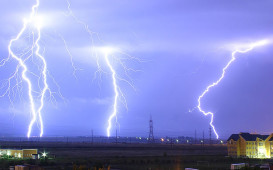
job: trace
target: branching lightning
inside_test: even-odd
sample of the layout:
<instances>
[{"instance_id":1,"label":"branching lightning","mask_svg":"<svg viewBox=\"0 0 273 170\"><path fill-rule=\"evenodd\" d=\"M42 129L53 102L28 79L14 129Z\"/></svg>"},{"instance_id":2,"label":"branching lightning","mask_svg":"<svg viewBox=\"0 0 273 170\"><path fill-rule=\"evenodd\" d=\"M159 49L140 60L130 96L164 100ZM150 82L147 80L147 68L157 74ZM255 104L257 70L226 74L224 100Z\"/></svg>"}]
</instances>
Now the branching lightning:
<instances>
[{"instance_id":1,"label":"branching lightning","mask_svg":"<svg viewBox=\"0 0 273 170\"><path fill-rule=\"evenodd\" d=\"M212 85L207 86L206 90L199 96L198 101L198 105L197 107L201 113L202 112L205 116L209 115L211 116L210 125L212 127L213 131L216 136L217 140L219 137L219 136L216 130L214 125L213 124L214 113L210 112L208 112L204 111L201 107L201 101L204 96L208 93L211 88L218 85L224 77L226 73L227 70L230 66L236 59L236 54L239 53L246 53L252 50L256 47L263 46L269 43L269 41L267 40L263 40L254 43L248 44L243 50L238 48L234 51L232 52L232 56L230 60L224 68L223 67L222 73L219 79L211 84Z\"/></svg>"},{"instance_id":2,"label":"branching lightning","mask_svg":"<svg viewBox=\"0 0 273 170\"><path fill-rule=\"evenodd\" d=\"M44 106L45 93L48 91L50 91L47 83L47 65L46 61L43 56L39 53L40 47L38 43L41 37L40 27L38 25L38 37L36 42L37 46L36 55L37 56L42 60L43 64L43 68L42 72L43 78L44 88L42 90L40 98L40 107L38 109L38 113L41 130L40 128L40 137L44 136L43 135L43 131L44 127L43 126L43 122L41 112ZM30 136L31 128L30 131L28 133L28 137Z\"/></svg>"},{"instance_id":3,"label":"branching lightning","mask_svg":"<svg viewBox=\"0 0 273 170\"><path fill-rule=\"evenodd\" d=\"M112 73L112 81L114 89L115 96L114 98L113 111L108 120L107 134L108 138L110 136L110 132L112 125L112 119L117 116L117 108L119 93L118 87L117 85L116 72L110 62L108 56L109 58L109 55L107 51L105 55L105 60L107 65L111 71Z\"/></svg>"},{"instance_id":4,"label":"branching lightning","mask_svg":"<svg viewBox=\"0 0 273 170\"><path fill-rule=\"evenodd\" d=\"M31 115L31 120L28 127L27 137L30 137L33 130L33 126L36 122L40 130L39 136L42 137L44 133L44 126L42 113L45 103L47 92L52 98L52 93L48 84L48 77L52 79L59 89L60 88L54 79L49 73L45 57L40 53L41 48L40 44L41 36L41 28L42 20L38 18L38 9L40 5L40 0L36 0L36 2L33 6L29 17L23 20L23 26L15 38L10 40L8 46L8 57L0 61L0 67L5 66L11 59L16 61L18 63L14 71L6 80L1 82L0 90L4 92L0 93L0 97L8 96L10 102L13 105L16 92L21 92L23 87L23 83L25 83L27 87L27 96L29 103L29 108ZM102 43L103 43L98 33L92 31L86 23L77 18L71 9L69 0L67 0L68 8L67 6L68 12L65 16L71 16L77 23L81 25L89 36L91 42L92 56L95 56L96 60L97 70L94 74L94 79L99 75L101 81L101 74L110 72L113 91L114 93L113 108L107 121L108 125L106 129L108 138L110 136L114 117L116 120L116 124L118 124L117 119L119 102L121 102L126 108L128 110L126 99L118 82L123 81L136 90L133 85L133 81L130 76L130 72L137 72L142 70L135 70L126 66L125 62L123 60L124 58L134 60L138 62L143 62L139 59L131 56L125 53L115 49L107 47L96 47L94 42L94 37ZM236 55L239 53L246 53L257 47L266 45L269 42L266 40L262 40L243 47L236 47L238 48L231 53L231 58L222 70L222 73L218 80L209 85L205 90L198 98L198 110L206 116L211 115L210 124L218 140L219 136L213 124L214 117L214 113L204 111L201 107L201 101L205 95L209 92L211 88L218 85L225 76L226 72L230 66L236 59ZM28 36L30 44L28 47L18 52L13 49L15 45L14 44L22 39L26 38L22 36L27 33L27 29L31 30ZM75 72L82 69L77 68L74 62L72 54L64 37L59 34L65 46L65 48L70 58L70 61L73 68L73 75L77 78ZM28 63L30 59L38 68L39 72L32 71ZM117 73L120 73L115 64L117 63L123 70L123 77ZM111 55L114 53L118 53L125 57L121 58ZM37 64L32 59L36 57L41 63ZM38 83L31 79L31 76L37 77ZM35 89L35 82L39 89ZM105 70L103 66L107 67Z\"/></svg>"},{"instance_id":5,"label":"branching lightning","mask_svg":"<svg viewBox=\"0 0 273 170\"><path fill-rule=\"evenodd\" d=\"M103 69L101 62L101 54L104 55L104 62L110 71L111 73L112 82L114 94L113 107L113 109L108 119L108 125L106 129L107 131L107 136L110 137L110 132L112 128L112 124L113 118L116 118L116 125L118 124L117 120L118 106L119 101L124 105L127 110L128 110L127 103L125 96L122 91L119 85L118 86L118 81L122 81L126 83L130 86L135 90L136 90L134 86L133 85L132 80L129 74L129 72L137 72L142 70L135 70L131 68L128 68L121 58L114 57L112 54L114 53L118 53L122 55L126 60L129 59L134 60L138 62L142 62L142 60L138 59L116 49L109 47L95 47L94 42L94 37L95 37L101 42L103 42L100 37L98 33L91 31L88 25L84 22L77 18L71 9L71 5L69 1L67 0L68 8L67 6L68 12L69 13L65 15L67 16L71 16L78 24L82 25L86 32L88 34L91 41L91 48L93 53L92 55L96 57L97 70L94 75L94 78L96 78L98 73L100 79L101 81L101 75L102 73L106 73L108 72ZM123 77L119 76L113 64L112 62L111 64L109 57L111 56L112 60L113 59L123 68L126 78L121 78ZM73 62L71 53L69 52L70 57ZM66 42L65 44L67 51L69 51L67 47ZM72 61L72 65L74 68L74 65ZM62 38L64 42L66 41Z\"/></svg>"},{"instance_id":6,"label":"branching lightning","mask_svg":"<svg viewBox=\"0 0 273 170\"><path fill-rule=\"evenodd\" d=\"M31 119L28 128L27 137L30 137L33 130L33 126L36 122L40 132L39 136L42 137L44 133L44 126L42 112L44 108L47 95L49 93L49 100L55 99L53 94L57 93L51 91L48 84L48 78L52 79L53 83L58 87L58 93L62 99L64 99L60 92L60 87L50 73L48 69L46 60L40 51L41 49L40 43L41 39L41 28L44 21L38 17L38 9L40 5L40 0L36 0L36 2L33 6L29 17L23 20L23 26L15 38L14 38L9 41L8 50L9 54L8 57L0 61L0 67L4 66L12 59L18 63L14 72L9 77L7 80L3 81L0 87L1 92L0 97L8 96L10 102L12 106L18 92L18 94L21 100L21 94L23 90L23 84L26 83L27 87L27 99L29 102L29 107L31 115ZM108 119L107 136L110 136L110 130L111 132L113 118L116 118L116 125L117 123L118 103L121 102L126 108L128 110L125 96L122 92L121 88L119 85L119 81L125 82L135 90L130 76L130 72L136 72L141 71L132 69L126 66L124 60L131 59L141 63L142 61L123 52L116 50L112 51L112 48L104 47L96 47L94 41L94 37L101 43L103 43L98 33L92 31L87 24L76 17L70 7L70 2L67 0L68 9L68 13L64 14L67 16L71 16L77 23L81 25L89 36L91 43L90 47L92 51L91 57L96 57L97 70L94 74L94 79L96 79L99 74L99 84L102 77L102 73L108 73L104 70L109 70L111 73L111 79L114 93L113 110ZM76 79L76 71L83 70L76 67L72 53L69 48L67 42L63 36L60 33L59 36L62 40L66 50L70 58L70 61L73 68L73 74ZM24 49L14 50L17 44L22 40L27 47ZM116 63L122 67L124 72L123 77L119 75L115 65ZM121 59L109 53L115 52L123 56ZM28 41L24 36L27 35ZM104 65L108 68L103 69ZM34 71L31 69L37 69Z\"/></svg>"},{"instance_id":7,"label":"branching lightning","mask_svg":"<svg viewBox=\"0 0 273 170\"><path fill-rule=\"evenodd\" d=\"M40 126L40 137L42 137L44 131L42 115L42 110L44 106L44 102L47 90L51 94L47 81L47 64L45 59L40 53L40 47L39 42L41 38L41 20L37 16L37 12L40 4L39 0L36 0L36 4L32 6L32 11L28 19L24 19L22 28L19 32L16 37L10 40L8 47L9 57L3 60L2 59L0 66L4 66L10 59L15 59L18 63L16 69L13 73L7 80L7 81L2 84L1 89L7 87L1 97L8 95L9 99L12 104L11 94L14 88L20 89L20 84L22 83L21 78L26 82L27 86L28 96L29 102L29 106L31 113L32 118L28 127L27 137L31 136L33 125L36 121ZM19 55L15 53L12 49L14 43L22 38L28 27L31 28L32 36L33 41L31 47L25 52ZM30 71L30 70L26 63L29 59L35 56L42 61L41 77ZM33 88L33 81L29 78L27 74L31 74L37 77L39 82L42 78L43 87L42 89L39 84L40 91L35 91ZM13 79L16 82L14 86L12 86ZM35 32L37 32L37 36L35 39ZM22 67L22 72L20 75L20 70ZM37 98L39 98L39 102L36 102ZM38 96L34 96L35 93Z\"/></svg>"}]
</instances>

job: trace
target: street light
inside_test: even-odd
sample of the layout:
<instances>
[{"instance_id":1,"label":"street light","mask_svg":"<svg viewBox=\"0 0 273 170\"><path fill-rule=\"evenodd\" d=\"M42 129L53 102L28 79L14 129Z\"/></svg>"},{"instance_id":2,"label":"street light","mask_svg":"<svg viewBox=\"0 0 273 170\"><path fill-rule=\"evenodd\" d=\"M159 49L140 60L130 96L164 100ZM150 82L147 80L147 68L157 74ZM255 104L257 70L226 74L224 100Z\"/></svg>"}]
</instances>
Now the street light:
<instances>
[{"instance_id":1,"label":"street light","mask_svg":"<svg viewBox=\"0 0 273 170\"><path fill-rule=\"evenodd\" d=\"M44 158L44 160L47 155L45 152L44 152L43 151L42 155Z\"/></svg>"},{"instance_id":2,"label":"street light","mask_svg":"<svg viewBox=\"0 0 273 170\"><path fill-rule=\"evenodd\" d=\"M7 151L7 153L8 159L11 154L10 151Z\"/></svg>"}]
</instances>

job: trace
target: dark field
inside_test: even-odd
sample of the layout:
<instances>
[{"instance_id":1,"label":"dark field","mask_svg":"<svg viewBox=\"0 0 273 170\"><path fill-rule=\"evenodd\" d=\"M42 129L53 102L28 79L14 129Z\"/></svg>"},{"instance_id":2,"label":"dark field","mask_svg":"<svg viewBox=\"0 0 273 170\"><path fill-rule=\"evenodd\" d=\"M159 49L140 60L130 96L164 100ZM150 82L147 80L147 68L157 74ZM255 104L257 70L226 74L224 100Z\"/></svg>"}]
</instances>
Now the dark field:
<instances>
[{"instance_id":1,"label":"dark field","mask_svg":"<svg viewBox=\"0 0 273 170\"><path fill-rule=\"evenodd\" d=\"M226 156L227 152L226 145L214 144L216 145L204 145L178 144L107 144L77 143L55 142L6 142L8 141L0 143L1 148L38 148L40 153L44 151L48 153L48 159L42 160L3 160L5 159L0 160L1 167L6 168L10 165L27 163L32 164L36 164L42 166L46 169L89 169L94 169L94 167L106 167L110 164L111 169L134 170L183 170L187 168L209 169L207 170L217 169L222 170L230 168L230 164L243 162L250 163L263 163L268 160L233 159Z\"/></svg>"}]
</instances>

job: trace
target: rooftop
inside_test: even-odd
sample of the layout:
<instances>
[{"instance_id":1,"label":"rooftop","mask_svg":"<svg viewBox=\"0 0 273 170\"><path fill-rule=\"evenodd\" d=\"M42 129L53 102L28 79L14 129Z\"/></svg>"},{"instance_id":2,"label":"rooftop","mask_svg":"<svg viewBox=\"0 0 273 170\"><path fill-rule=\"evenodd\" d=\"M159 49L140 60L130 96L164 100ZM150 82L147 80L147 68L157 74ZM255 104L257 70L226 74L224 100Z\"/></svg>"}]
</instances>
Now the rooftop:
<instances>
[{"instance_id":1,"label":"rooftop","mask_svg":"<svg viewBox=\"0 0 273 170\"><path fill-rule=\"evenodd\" d=\"M257 139L258 138L264 140L266 140L270 135L253 134L243 132L243 133L236 134L232 134L228 139L228 141L232 139L235 141L237 141L240 137L240 136L246 140L247 141L256 141ZM273 141L273 137L271 137L270 141Z\"/></svg>"}]
</instances>

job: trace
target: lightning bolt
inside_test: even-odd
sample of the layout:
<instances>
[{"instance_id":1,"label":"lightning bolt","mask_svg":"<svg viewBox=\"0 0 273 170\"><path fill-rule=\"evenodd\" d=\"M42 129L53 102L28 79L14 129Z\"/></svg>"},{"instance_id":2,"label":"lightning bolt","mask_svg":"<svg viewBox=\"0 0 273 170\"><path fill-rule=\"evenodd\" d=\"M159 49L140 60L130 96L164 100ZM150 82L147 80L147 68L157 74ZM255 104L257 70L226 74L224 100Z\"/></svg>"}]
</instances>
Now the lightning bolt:
<instances>
[{"instance_id":1,"label":"lightning bolt","mask_svg":"<svg viewBox=\"0 0 273 170\"><path fill-rule=\"evenodd\" d=\"M110 62L108 57L109 55L107 51L105 54L105 60L107 65L111 71L112 75L112 78L115 96L114 98L113 111L108 120L107 135L109 138L110 136L110 131L112 127L112 120L115 116L117 119L117 106L119 94L119 92L117 84L116 72Z\"/></svg>"},{"instance_id":2,"label":"lightning bolt","mask_svg":"<svg viewBox=\"0 0 273 170\"><path fill-rule=\"evenodd\" d=\"M46 92L49 91L50 93L49 85L48 87L47 80L47 64L45 58L39 53L40 49L40 47L38 43L41 37L40 27L38 25L38 36L37 40L35 44L37 45L36 54L41 60L43 64L43 71L42 69L43 80L44 88L42 90L40 98L40 107L38 108L38 112L39 120L41 128L40 133L40 137L44 136L43 135L43 129L44 129L42 117L41 112L44 106L44 101ZM30 129L28 133L28 137L30 136L31 128L30 126Z\"/></svg>"},{"instance_id":3,"label":"lightning bolt","mask_svg":"<svg viewBox=\"0 0 273 170\"><path fill-rule=\"evenodd\" d=\"M12 102L10 94L14 88L19 86L21 82L18 78L19 70L21 68L23 69L21 75L22 79L26 82L27 86L28 96L29 102L29 106L31 113L32 118L28 127L27 137L31 136L33 125L39 118L40 132L40 137L44 136L43 135L44 129L42 117L42 110L44 106L45 95L47 91L51 92L48 86L47 79L47 64L45 59L40 53L40 47L39 42L41 38L41 26L37 17L36 19L38 9L40 4L40 0L36 0L36 4L32 5L32 11L28 19L23 19L23 26L15 38L11 39L8 46L9 57L1 61L0 66L4 66L10 59L15 59L18 63L15 71L2 86L3 88L7 83L7 88L1 97L8 95L10 101ZM27 73L33 74L38 77L40 82L41 77L30 71L27 66L26 61L32 56L36 55L42 62L42 77L43 87L39 93L33 89L33 83L27 75ZM36 27L32 32L33 43L30 49L18 56L12 49L13 44L17 41L20 40L28 27ZM33 93L38 93L38 97L40 98L40 105L36 106L35 99ZM14 87L11 86L11 82L14 78L16 82ZM26 59L22 58L27 55L30 51L32 53L25 58ZM38 35L35 41L35 30ZM40 84L39 87L40 89Z\"/></svg>"},{"instance_id":4,"label":"lightning bolt","mask_svg":"<svg viewBox=\"0 0 273 170\"><path fill-rule=\"evenodd\" d=\"M101 58L99 57L99 53L103 53L104 55L104 60L106 64L106 65L111 72L112 82L114 94L113 107L113 109L108 119L107 136L110 137L110 133L112 126L112 122L113 118L116 118L116 124L118 124L117 119L118 108L117 110L119 99L128 111L126 98L121 89L118 85L118 81L122 81L126 83L130 86L136 91L135 87L133 85L132 80L129 74L129 72L138 72L142 70L137 70L130 68L128 68L124 62L120 59L116 57L114 58L124 70L125 75L129 80L118 75L118 74L112 63L110 61L109 56L111 56L110 53L117 52L122 55L127 59L130 58L128 59L134 60L138 62L143 62L143 61L135 57L129 55L123 52L116 49L114 49L110 47L100 47L96 48L94 45L94 37L95 37L100 41L98 42L103 42L98 33L91 31L88 25L88 24L77 18L71 9L71 5L69 1L70 0L67 0L67 5L68 12L65 16L71 16L78 24L82 25L86 32L88 34L91 41L91 46L92 52L94 52L92 55L96 57L97 70L94 75L94 80L97 76L98 73L101 81L101 75L102 73L106 73L107 72L103 70L101 62ZM67 46L65 42L66 49L68 52ZM66 41L62 38L64 42ZM72 58L72 55L69 56Z\"/></svg>"},{"instance_id":5,"label":"lightning bolt","mask_svg":"<svg viewBox=\"0 0 273 170\"><path fill-rule=\"evenodd\" d=\"M202 113L206 116L210 115L211 116L210 125L212 127L213 131L216 136L217 140L219 137L218 133L217 133L214 125L213 124L214 113L210 112L208 112L204 111L201 107L201 101L204 96L209 92L209 90L215 86L217 86L225 76L227 70L230 66L236 59L236 54L239 53L246 53L252 50L257 47L262 46L263 46L269 43L269 41L267 40L262 40L254 43L248 44L246 48L244 49L243 50L238 48L232 52L231 58L225 67L223 68L222 73L219 79L211 84L212 85L207 86L207 87L203 93L198 97L198 105L197 107L201 113Z\"/></svg>"},{"instance_id":6,"label":"lightning bolt","mask_svg":"<svg viewBox=\"0 0 273 170\"><path fill-rule=\"evenodd\" d=\"M28 128L27 137L31 136L34 123L37 123L37 125L40 130L39 136L42 137L44 133L44 125L42 116L42 112L45 104L47 94L49 92L50 100L55 99L52 92L49 87L48 82L48 77L52 79L54 84L59 88L58 92L60 93L60 87L48 70L47 63L44 57L40 52L41 48L40 44L41 38L41 28L42 20L38 16L38 9L40 5L40 0L36 0L36 2L33 6L29 17L23 20L23 26L15 38L11 39L8 46L9 56L1 61L0 62L0 67L4 66L11 58L18 62L15 71L10 75L8 79L3 82L0 87L0 90L4 90L0 97L8 96L9 100L12 105L16 95L16 91L21 92L23 88L22 84L25 82L27 86L27 95L29 102L29 107L31 115L31 119ZM118 105L119 101L128 109L125 97L121 89L118 85L118 81L123 81L136 90L133 85L129 72L137 72L142 70L135 70L127 67L123 60L131 59L142 63L142 61L123 52L114 50L125 57L121 58L117 58L113 56L113 60L123 67L124 72L123 76L127 78L119 76L110 59L110 48L95 48L94 43L94 35L100 42L104 42L100 38L98 33L91 31L86 23L78 19L71 10L69 1L67 0L68 8L68 13L64 15L71 16L78 24L82 25L85 30L88 34L92 44L91 48L92 50L92 55L96 57L97 70L94 74L94 79L99 73L101 81L101 73L107 73L103 70L101 62L102 60L110 71L111 75L114 92L113 110L108 120L107 135L109 138L112 125L112 121L115 116L117 122ZM31 33L27 38L31 39L31 45L25 49L18 51L13 50L15 42L20 41L26 33L29 28ZM83 69L78 69L74 63L72 54L69 49L66 41L63 36L59 34L59 36L62 40L65 46L65 48L70 58L73 69L73 74L76 79L76 71ZM31 71L31 67L27 63L31 58L33 63L38 69L38 73ZM30 76L31 75L38 79L38 82L34 82ZM104 58L100 57L99 53L105 53ZM40 63L35 63L33 59L38 59ZM60 98L64 99L62 95L60 94ZM38 83L38 90L35 89ZM15 85L12 85L13 81L15 81Z\"/></svg>"}]
</instances>

